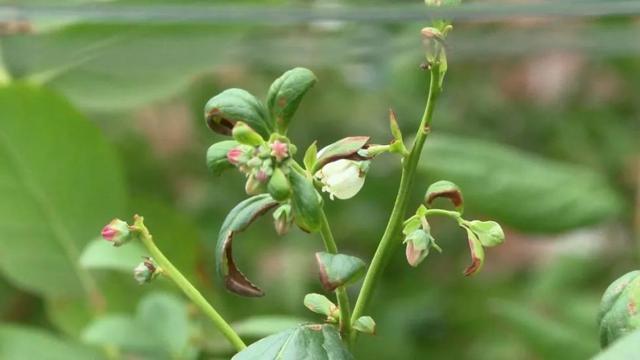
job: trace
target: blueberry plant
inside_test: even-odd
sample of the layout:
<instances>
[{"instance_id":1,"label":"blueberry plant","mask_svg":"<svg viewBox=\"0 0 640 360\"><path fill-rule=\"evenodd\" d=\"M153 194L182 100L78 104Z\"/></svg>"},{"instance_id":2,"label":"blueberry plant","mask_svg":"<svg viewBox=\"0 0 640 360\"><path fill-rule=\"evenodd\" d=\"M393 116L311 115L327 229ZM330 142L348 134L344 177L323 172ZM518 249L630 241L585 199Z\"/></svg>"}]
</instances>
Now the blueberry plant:
<instances>
[{"instance_id":1,"label":"blueberry plant","mask_svg":"<svg viewBox=\"0 0 640 360\"><path fill-rule=\"evenodd\" d=\"M436 103L443 89L447 65L445 40L452 27L447 21L437 21L430 27L422 29L421 33L426 52L426 63L420 68L430 77L425 109L412 141L405 141L394 112L389 111L390 141L383 144L373 143L369 136L350 136L319 148L315 142L303 151L286 133L303 98L318 80L311 70L299 67L287 71L274 81L268 91L264 103L247 91L235 88L226 90L208 100L204 109L206 124L214 133L230 138L212 144L206 154L206 164L216 176L228 170L240 171L246 177L245 190L248 197L231 209L221 227L217 240L215 255L217 275L226 289L237 296L260 297L266 295L263 290L240 271L233 255L233 243L239 233L248 228L255 219L271 211L276 235L285 235L294 224L312 237L317 232L324 243L324 251L315 254L320 280L327 294L311 293L300 299L309 310L321 316L317 323L304 324L267 337L248 346L228 323L157 247L141 216L135 216L132 225L116 218L102 230L102 237L118 247L130 241L141 241L150 255L134 271L135 279L142 285L161 275L170 278L213 323L238 352L233 359L352 359L350 350L360 334L374 335L376 331L375 314L368 313L368 306L387 263L399 245L404 243L407 262L412 267L419 266L433 250L443 251L432 235L429 219L437 215L451 218L464 230L470 251L471 262L464 272L467 277L475 274L482 268L486 248L501 244L505 238L500 226L494 221L467 220L463 218L464 200L461 190L452 182L442 180L427 186L422 204L415 209L408 209L416 171L425 142L431 130ZM387 153L397 158L401 176L396 198L386 228L370 261L341 253L324 210L326 201L347 200L357 195L377 157ZM363 282L353 307L346 289L363 278ZM434 201L440 198L447 200L453 205L449 209L437 208ZM440 1L427 1L438 5ZM332 293L335 299L325 296Z\"/></svg>"}]
</instances>

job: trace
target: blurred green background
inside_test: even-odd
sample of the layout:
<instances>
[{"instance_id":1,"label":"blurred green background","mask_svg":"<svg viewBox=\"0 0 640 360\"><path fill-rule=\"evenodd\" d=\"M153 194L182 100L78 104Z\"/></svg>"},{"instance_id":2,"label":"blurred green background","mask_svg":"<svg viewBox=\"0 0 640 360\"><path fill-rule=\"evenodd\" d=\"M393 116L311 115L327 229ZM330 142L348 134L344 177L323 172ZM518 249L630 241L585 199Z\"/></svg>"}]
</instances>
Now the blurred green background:
<instances>
[{"instance_id":1,"label":"blurred green background","mask_svg":"<svg viewBox=\"0 0 640 360\"><path fill-rule=\"evenodd\" d=\"M362 336L354 352L358 359L586 359L598 352L597 308L602 292L615 278L638 267L640 243L640 6L632 1L474 1L459 8L431 13L419 1L288 0L217 2L171 1L0 1L0 81L0 147L0 359L146 359L229 359L231 348L167 280L138 287L130 275L143 252L134 246L113 250L96 241L102 226L116 216L127 220L135 213L142 214L161 248L249 340L301 321L321 321L301 305L304 293L322 292L312 254L323 247L319 236L296 230L278 239L267 216L236 240L235 253L242 268L268 292L263 299L241 299L223 290L214 277L214 241L225 214L244 197L242 174L229 172L218 178L208 173L203 157L208 146L223 138L208 131L201 112L207 99L229 87L242 87L263 99L272 80L294 65L311 68L320 80L303 101L289 131L293 140L302 150L316 139L321 146L350 135L369 135L377 144L389 142L387 111L392 106L406 135L415 132L424 104L427 76L419 67L423 57L419 31L436 15L454 19L454 30L448 38L449 70L413 193L411 209L418 205L429 183L445 178L460 184L466 198L467 218L496 219L506 229L507 244L487 251L486 267L473 279L461 276L469 258L465 235L448 221L433 221L433 232L445 252L432 254L417 270L408 266L402 250L394 255L368 311L378 322L376 337ZM364 190L350 201L327 201L327 210L341 251L370 260L385 226L399 180L399 164L393 156L383 156L373 162ZM359 284L349 289L354 300Z\"/></svg>"}]
</instances>

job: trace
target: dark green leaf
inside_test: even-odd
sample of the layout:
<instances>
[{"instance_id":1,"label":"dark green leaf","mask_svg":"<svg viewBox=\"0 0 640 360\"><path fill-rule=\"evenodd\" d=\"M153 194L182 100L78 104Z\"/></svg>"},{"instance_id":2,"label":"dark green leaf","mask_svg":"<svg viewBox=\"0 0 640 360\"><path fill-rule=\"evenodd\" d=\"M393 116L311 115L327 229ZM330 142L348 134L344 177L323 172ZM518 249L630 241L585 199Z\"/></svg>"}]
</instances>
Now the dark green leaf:
<instances>
[{"instance_id":1,"label":"dark green leaf","mask_svg":"<svg viewBox=\"0 0 640 360\"><path fill-rule=\"evenodd\" d=\"M104 356L98 351L83 345L59 338L48 332L39 329L22 326L5 324L0 327L0 359L7 360L25 360L29 359L64 360L69 360L104 359Z\"/></svg>"},{"instance_id":2,"label":"dark green leaf","mask_svg":"<svg viewBox=\"0 0 640 360\"><path fill-rule=\"evenodd\" d=\"M93 297L97 292L96 281L87 270L79 267L78 260L82 250L90 240L95 238L103 226L116 215L122 212L124 203L124 183L116 156L97 128L61 98L47 90L21 85L0 88L0 189L0 227L4 235L0 241L0 267L9 280L19 287L44 295L72 297L84 293Z\"/></svg>"},{"instance_id":3,"label":"dark green leaf","mask_svg":"<svg viewBox=\"0 0 640 360\"><path fill-rule=\"evenodd\" d=\"M288 127L291 119L296 111L303 97L310 88L315 84L317 80L313 72L305 68L298 67L286 72L273 82L269 90L267 98L267 103L272 117L280 133L286 133Z\"/></svg>"},{"instance_id":4,"label":"dark green leaf","mask_svg":"<svg viewBox=\"0 0 640 360\"><path fill-rule=\"evenodd\" d=\"M459 185L465 192L465 201L469 208L495 219L502 224L506 224L521 230L533 232L557 232L604 221L618 215L622 209L622 203L619 196L603 176L588 169L535 156L513 148L481 141L434 134L426 143L424 156L426 160L420 166L421 171L432 179L448 179Z\"/></svg>"},{"instance_id":5,"label":"dark green leaf","mask_svg":"<svg viewBox=\"0 0 640 360\"><path fill-rule=\"evenodd\" d=\"M206 161L208 168L212 171L214 175L220 175L224 170L229 169L234 167L234 165L230 163L227 158L228 152L233 148L239 145L239 143L233 140L228 140L224 141L218 142L209 147L207 151L206 157Z\"/></svg>"},{"instance_id":6,"label":"dark green leaf","mask_svg":"<svg viewBox=\"0 0 640 360\"><path fill-rule=\"evenodd\" d=\"M317 161L312 172L314 172L330 162L341 159L365 160L368 159L357 154L359 150L364 148L370 138L366 136L352 136L337 141L321 149L317 154Z\"/></svg>"},{"instance_id":7,"label":"dark green leaf","mask_svg":"<svg viewBox=\"0 0 640 360\"><path fill-rule=\"evenodd\" d=\"M341 360L354 359L345 347L336 328L331 325L302 325L265 338L251 345L247 348L233 357L232 360L313 360L317 359L336 360Z\"/></svg>"},{"instance_id":8,"label":"dark green leaf","mask_svg":"<svg viewBox=\"0 0 640 360\"><path fill-rule=\"evenodd\" d=\"M294 168L290 173L289 178L292 188L292 196L291 203L294 214L294 220L299 227L305 231L309 232L316 231L320 228L322 213L322 199L315 189L312 180L304 174L299 173Z\"/></svg>"},{"instance_id":9,"label":"dark green leaf","mask_svg":"<svg viewBox=\"0 0 640 360\"><path fill-rule=\"evenodd\" d=\"M250 93L242 89L233 88L226 90L210 99L206 104L204 109L205 119L207 124L212 131L225 135L231 135L234 125L239 121L245 123L264 138L267 139L273 130L273 125L267 114L263 104Z\"/></svg>"},{"instance_id":10,"label":"dark green leaf","mask_svg":"<svg viewBox=\"0 0 640 360\"><path fill-rule=\"evenodd\" d=\"M324 288L330 292L341 286L350 284L356 281L364 275L366 268L366 264L359 258L342 254L332 254L324 252L317 252L316 258L320 273L320 278Z\"/></svg>"},{"instance_id":11,"label":"dark green leaf","mask_svg":"<svg viewBox=\"0 0 640 360\"><path fill-rule=\"evenodd\" d=\"M263 296L264 292L259 288L247 279L245 275L238 269L232 255L232 242L235 234L244 230L259 216L279 204L269 194L262 194L254 196L243 201L231 210L227 216L220 230L217 242L216 251L216 263L218 275L223 279L225 287L236 294L250 297Z\"/></svg>"}]
</instances>

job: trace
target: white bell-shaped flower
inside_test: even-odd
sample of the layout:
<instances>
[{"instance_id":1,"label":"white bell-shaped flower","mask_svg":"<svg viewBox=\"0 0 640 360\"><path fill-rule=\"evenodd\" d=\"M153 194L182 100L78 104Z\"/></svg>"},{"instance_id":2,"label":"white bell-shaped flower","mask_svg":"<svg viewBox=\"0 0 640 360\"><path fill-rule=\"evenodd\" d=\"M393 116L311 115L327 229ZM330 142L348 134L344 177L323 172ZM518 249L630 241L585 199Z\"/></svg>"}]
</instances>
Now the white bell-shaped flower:
<instances>
[{"instance_id":1,"label":"white bell-shaped flower","mask_svg":"<svg viewBox=\"0 0 640 360\"><path fill-rule=\"evenodd\" d=\"M348 199L356 195L364 185L365 177L368 169L369 161L357 161L344 159L340 159L329 163L325 165L316 173L316 177L322 182L323 186L322 191L329 193L332 200L336 197L340 199Z\"/></svg>"}]
</instances>

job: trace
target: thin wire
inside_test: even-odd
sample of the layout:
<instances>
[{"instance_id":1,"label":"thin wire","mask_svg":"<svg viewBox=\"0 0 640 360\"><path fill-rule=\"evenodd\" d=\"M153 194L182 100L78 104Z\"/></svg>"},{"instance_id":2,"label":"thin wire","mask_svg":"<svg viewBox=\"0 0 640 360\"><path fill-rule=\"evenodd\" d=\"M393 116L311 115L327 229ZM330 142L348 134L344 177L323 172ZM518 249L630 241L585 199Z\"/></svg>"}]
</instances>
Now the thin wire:
<instances>
[{"instance_id":1,"label":"thin wire","mask_svg":"<svg viewBox=\"0 0 640 360\"><path fill-rule=\"evenodd\" d=\"M0 5L0 21L79 21L85 23L196 23L208 24L217 23L263 24L276 25L305 23L321 21L332 21L378 23L397 23L411 21L421 21L434 18L447 18L458 22L471 21L498 21L524 17L555 17L568 18L630 16L640 15L640 1L625 0L611 1L549 1L531 4L479 3L472 3L457 7L429 8L423 5L409 5L317 8L289 7L197 5L134 5L105 3L63 6L35 5L18 6Z\"/></svg>"}]
</instances>

